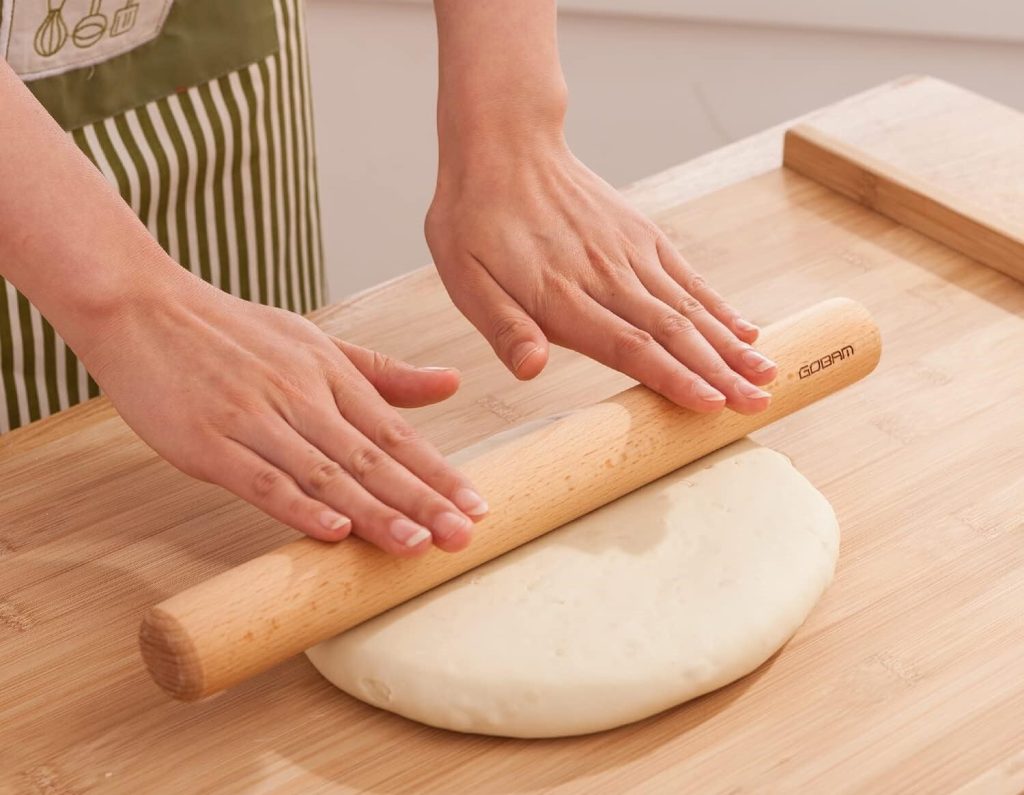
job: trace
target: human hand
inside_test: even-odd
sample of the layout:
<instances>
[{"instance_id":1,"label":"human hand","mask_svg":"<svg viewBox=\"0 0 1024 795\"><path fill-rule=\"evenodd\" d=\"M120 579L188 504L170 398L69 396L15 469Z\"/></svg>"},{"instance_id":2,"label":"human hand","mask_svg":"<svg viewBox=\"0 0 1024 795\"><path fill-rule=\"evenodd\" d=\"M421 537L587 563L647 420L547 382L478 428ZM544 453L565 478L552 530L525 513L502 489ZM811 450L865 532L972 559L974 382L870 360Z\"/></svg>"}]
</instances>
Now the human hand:
<instances>
[{"instance_id":1,"label":"human hand","mask_svg":"<svg viewBox=\"0 0 1024 795\"><path fill-rule=\"evenodd\" d=\"M333 338L299 315L234 298L178 269L182 274L153 292L137 295L103 323L102 331L79 350L84 362L127 423L155 450L188 475L223 486L280 521L318 539L337 542L351 532L398 556L423 553L433 544L449 552L469 544L473 520L488 510L470 484L391 407L417 407L446 399L458 389L459 372L446 368L417 368Z\"/></svg>"},{"instance_id":2,"label":"human hand","mask_svg":"<svg viewBox=\"0 0 1024 795\"><path fill-rule=\"evenodd\" d=\"M766 409L771 395L759 388L776 377L776 365L751 346L759 332L707 284L653 223L629 206L621 195L576 159L557 134L503 139L500 134L450 147L441 162L437 190L426 221L427 240L442 279L454 303L491 344L501 361L520 379L534 378L546 365L549 341L581 352L640 381L677 404L704 413L727 407L745 414Z\"/></svg>"}]
</instances>

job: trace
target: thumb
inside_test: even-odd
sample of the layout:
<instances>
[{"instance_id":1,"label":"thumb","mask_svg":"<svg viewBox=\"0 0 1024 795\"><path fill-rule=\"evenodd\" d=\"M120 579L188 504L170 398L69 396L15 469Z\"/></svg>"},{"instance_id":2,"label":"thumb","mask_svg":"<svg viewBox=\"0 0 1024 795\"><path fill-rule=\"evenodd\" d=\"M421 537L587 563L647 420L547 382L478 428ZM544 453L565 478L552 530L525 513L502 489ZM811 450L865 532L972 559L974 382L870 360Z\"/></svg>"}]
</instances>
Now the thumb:
<instances>
[{"instance_id":1,"label":"thumb","mask_svg":"<svg viewBox=\"0 0 1024 795\"><path fill-rule=\"evenodd\" d=\"M516 378L523 380L532 379L544 369L548 359L548 342L542 330L517 301L504 290L483 268L479 266L459 272L459 280L445 280L445 286L457 307L488 341L499 358Z\"/></svg>"},{"instance_id":2,"label":"thumb","mask_svg":"<svg viewBox=\"0 0 1024 795\"><path fill-rule=\"evenodd\" d=\"M388 403L396 407L411 408L437 403L453 395L458 389L460 378L458 370L451 368L425 367L419 368L381 353L339 340L334 341L342 352Z\"/></svg>"}]
</instances>

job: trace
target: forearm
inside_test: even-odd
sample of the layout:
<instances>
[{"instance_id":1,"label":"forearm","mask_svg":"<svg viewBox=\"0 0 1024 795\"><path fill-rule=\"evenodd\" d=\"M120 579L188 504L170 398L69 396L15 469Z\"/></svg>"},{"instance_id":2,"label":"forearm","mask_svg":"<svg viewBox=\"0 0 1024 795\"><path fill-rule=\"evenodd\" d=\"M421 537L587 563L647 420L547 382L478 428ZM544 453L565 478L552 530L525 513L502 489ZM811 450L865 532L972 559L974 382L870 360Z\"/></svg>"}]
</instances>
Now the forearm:
<instances>
[{"instance_id":1,"label":"forearm","mask_svg":"<svg viewBox=\"0 0 1024 795\"><path fill-rule=\"evenodd\" d=\"M438 128L442 168L452 160L465 158L498 142L506 151L538 142L561 142L566 103L566 89L557 51L555 0L435 0L439 47Z\"/></svg>"},{"instance_id":2,"label":"forearm","mask_svg":"<svg viewBox=\"0 0 1024 795\"><path fill-rule=\"evenodd\" d=\"M0 274L31 300L80 355L116 319L120 307L180 278L184 273L160 248L126 204L32 96L6 63L0 63Z\"/></svg>"}]
</instances>

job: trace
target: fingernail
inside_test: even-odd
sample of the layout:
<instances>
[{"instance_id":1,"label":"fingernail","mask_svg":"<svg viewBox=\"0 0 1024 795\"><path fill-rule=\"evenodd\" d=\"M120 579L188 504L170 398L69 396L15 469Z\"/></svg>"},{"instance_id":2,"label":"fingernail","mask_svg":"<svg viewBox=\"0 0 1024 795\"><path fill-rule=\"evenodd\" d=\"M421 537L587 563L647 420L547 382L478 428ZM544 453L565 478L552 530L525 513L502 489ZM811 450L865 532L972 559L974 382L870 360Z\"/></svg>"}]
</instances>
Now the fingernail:
<instances>
[{"instance_id":1,"label":"fingernail","mask_svg":"<svg viewBox=\"0 0 1024 795\"><path fill-rule=\"evenodd\" d=\"M771 394L759 388L743 379L737 379L737 390L745 397L758 399L770 397Z\"/></svg>"},{"instance_id":2,"label":"fingernail","mask_svg":"<svg viewBox=\"0 0 1024 795\"><path fill-rule=\"evenodd\" d=\"M351 523L351 520L333 511L322 511L319 518L322 525L329 530L334 531L339 529L346 525Z\"/></svg>"},{"instance_id":3,"label":"fingernail","mask_svg":"<svg viewBox=\"0 0 1024 795\"><path fill-rule=\"evenodd\" d=\"M471 516L481 516L485 514L489 511L489 506L482 496L475 491L469 488L460 488L454 495L453 500L457 507L465 513Z\"/></svg>"},{"instance_id":4,"label":"fingernail","mask_svg":"<svg viewBox=\"0 0 1024 795\"><path fill-rule=\"evenodd\" d=\"M513 352L512 358L514 371L518 371L525 361L539 349L535 343L529 342L523 342L518 345Z\"/></svg>"},{"instance_id":5,"label":"fingernail","mask_svg":"<svg viewBox=\"0 0 1024 795\"><path fill-rule=\"evenodd\" d=\"M735 326L740 330L746 332L759 332L759 327L742 318L735 319Z\"/></svg>"},{"instance_id":6,"label":"fingernail","mask_svg":"<svg viewBox=\"0 0 1024 795\"><path fill-rule=\"evenodd\" d=\"M706 401L724 401L725 397L723 394L708 384L701 381L696 388L696 394L702 399Z\"/></svg>"},{"instance_id":7,"label":"fingernail","mask_svg":"<svg viewBox=\"0 0 1024 795\"><path fill-rule=\"evenodd\" d=\"M418 367L419 371L430 372L447 372L452 370L453 368L449 367L439 366L426 366L424 367Z\"/></svg>"},{"instance_id":8,"label":"fingernail","mask_svg":"<svg viewBox=\"0 0 1024 795\"><path fill-rule=\"evenodd\" d=\"M406 519L395 519L390 526L390 533L393 539L407 548L413 548L431 537L430 531L425 528Z\"/></svg>"},{"instance_id":9,"label":"fingernail","mask_svg":"<svg viewBox=\"0 0 1024 795\"><path fill-rule=\"evenodd\" d=\"M758 373L762 373L776 366L774 362L756 350L748 349L741 356L741 360L749 367Z\"/></svg>"},{"instance_id":10,"label":"fingernail","mask_svg":"<svg viewBox=\"0 0 1024 795\"><path fill-rule=\"evenodd\" d=\"M436 536L443 540L447 539L459 532L468 529L471 525L471 521L460 515L450 512L444 512L437 517L432 524L432 528Z\"/></svg>"}]
</instances>

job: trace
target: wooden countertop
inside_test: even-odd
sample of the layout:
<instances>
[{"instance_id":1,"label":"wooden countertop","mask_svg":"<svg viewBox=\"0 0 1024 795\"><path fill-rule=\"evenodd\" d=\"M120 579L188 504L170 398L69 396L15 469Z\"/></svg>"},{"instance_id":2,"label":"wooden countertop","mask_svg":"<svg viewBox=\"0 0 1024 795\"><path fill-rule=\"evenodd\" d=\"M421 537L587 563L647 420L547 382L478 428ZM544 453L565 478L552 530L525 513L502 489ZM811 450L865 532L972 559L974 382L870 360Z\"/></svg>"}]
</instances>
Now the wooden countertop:
<instances>
[{"instance_id":1,"label":"wooden countertop","mask_svg":"<svg viewBox=\"0 0 1024 795\"><path fill-rule=\"evenodd\" d=\"M467 736L434 730L368 707L333 689L300 657L208 702L172 703L148 680L138 656L134 634L145 606L294 537L291 532L214 487L192 481L156 457L100 399L0 438L0 793L168 792L511 793L560 792L1019 792L1024 790L1024 298L1022 284L780 166L782 126L631 186L628 196L667 230L698 269L762 323L832 295L847 295L866 303L880 321L886 348L879 370L865 382L757 433L756 439L786 453L835 505L844 532L837 579L795 638L763 667L735 684L635 725L589 737L536 741ZM515 382L451 305L432 270L422 269L316 313L315 320L330 332L420 363L461 366L465 385L450 402L409 413L425 434L447 452L531 417L593 402L628 386L629 380L565 351L556 351L548 370L533 383ZM931 80L901 80L843 103L861 122L883 103L888 124L900 123L902 98L933 90ZM988 163L976 158L957 167L979 186ZM1024 146L1000 154L1024 167Z\"/></svg>"}]
</instances>

